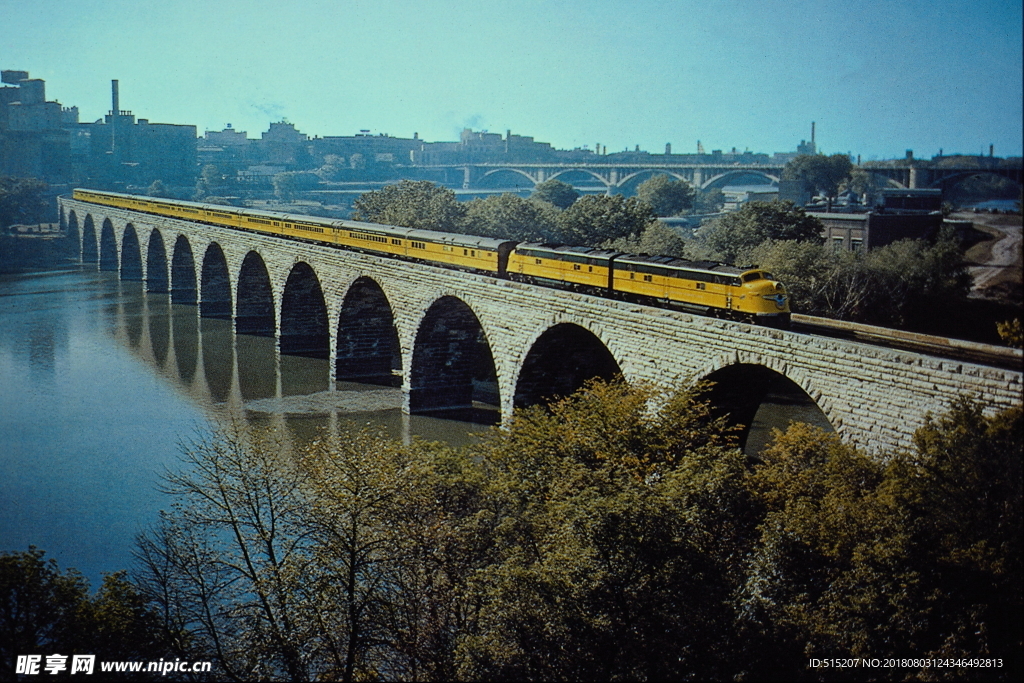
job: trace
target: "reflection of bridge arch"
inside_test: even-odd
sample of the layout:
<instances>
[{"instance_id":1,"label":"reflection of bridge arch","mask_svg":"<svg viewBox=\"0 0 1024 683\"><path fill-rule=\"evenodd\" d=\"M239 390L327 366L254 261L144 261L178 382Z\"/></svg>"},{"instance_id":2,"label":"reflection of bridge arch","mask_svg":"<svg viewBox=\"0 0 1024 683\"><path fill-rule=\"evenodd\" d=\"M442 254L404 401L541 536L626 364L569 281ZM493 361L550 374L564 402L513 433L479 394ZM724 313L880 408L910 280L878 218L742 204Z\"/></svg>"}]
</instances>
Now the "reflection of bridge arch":
<instances>
[{"instance_id":1,"label":"reflection of bridge arch","mask_svg":"<svg viewBox=\"0 0 1024 683\"><path fill-rule=\"evenodd\" d=\"M950 191L962 182L971 178L982 176L990 176L1006 179L1015 184L1019 187L1022 186L1020 174L1006 173L1000 173L998 169L968 169L947 174L942 174L938 177L935 176L937 170L933 172L933 176L928 186L929 188L942 189L945 194Z\"/></svg>"}]
</instances>

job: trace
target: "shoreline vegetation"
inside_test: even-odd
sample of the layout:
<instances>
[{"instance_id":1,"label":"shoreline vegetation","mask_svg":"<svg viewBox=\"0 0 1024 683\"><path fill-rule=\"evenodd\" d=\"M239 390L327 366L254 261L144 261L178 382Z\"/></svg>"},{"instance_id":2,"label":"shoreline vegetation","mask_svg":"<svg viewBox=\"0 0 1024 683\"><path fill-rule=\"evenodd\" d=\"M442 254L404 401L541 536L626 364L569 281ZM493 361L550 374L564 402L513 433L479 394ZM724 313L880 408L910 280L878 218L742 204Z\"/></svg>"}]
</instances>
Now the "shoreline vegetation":
<instances>
[{"instance_id":1,"label":"shoreline vegetation","mask_svg":"<svg viewBox=\"0 0 1024 683\"><path fill-rule=\"evenodd\" d=\"M109 578L93 597L73 570L62 572L38 550L0 555L2 603L20 608L0 610L0 646L6 665L18 654L56 651L108 653L110 658L211 660L217 680L585 680L650 679L837 680L841 679L1016 680L1022 675L1021 458L1024 421L1020 406L994 415L966 397L918 428L913 449L870 459L829 432L793 423L754 458L740 454L732 431L712 412L700 383L669 391L594 380L569 398L518 412L507 428L461 450L426 441L405 445L355 427L337 440L325 436L292 456L271 433L233 426L182 445L183 468L163 477L168 503L159 523L138 536L135 566ZM895 668L867 673L808 668L808 658L906 658L999 660L999 668Z\"/></svg>"}]
</instances>

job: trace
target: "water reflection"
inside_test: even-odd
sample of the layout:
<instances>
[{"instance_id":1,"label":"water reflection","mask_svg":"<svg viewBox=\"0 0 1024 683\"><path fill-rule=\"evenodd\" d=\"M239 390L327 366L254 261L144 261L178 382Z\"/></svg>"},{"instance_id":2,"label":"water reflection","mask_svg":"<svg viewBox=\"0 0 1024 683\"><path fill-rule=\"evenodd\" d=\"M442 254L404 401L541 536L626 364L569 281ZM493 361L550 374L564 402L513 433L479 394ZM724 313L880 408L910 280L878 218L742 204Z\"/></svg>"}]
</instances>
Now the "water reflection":
<instances>
[{"instance_id":1,"label":"water reflection","mask_svg":"<svg viewBox=\"0 0 1024 683\"><path fill-rule=\"evenodd\" d=\"M244 420L268 425L281 430L286 441L301 443L314 438L323 428L336 431L352 424L381 428L394 438L409 442L414 436L459 445L476 440L471 434L486 431L487 426L460 421L402 414L402 391L397 387L330 381L330 365L328 360L278 354L275 338L234 333L230 321L201 317L195 305L172 304L168 294L147 293L138 283L121 283L110 279L105 284L116 296L102 308L113 336L173 386L178 392L216 421Z\"/></svg>"}]
</instances>

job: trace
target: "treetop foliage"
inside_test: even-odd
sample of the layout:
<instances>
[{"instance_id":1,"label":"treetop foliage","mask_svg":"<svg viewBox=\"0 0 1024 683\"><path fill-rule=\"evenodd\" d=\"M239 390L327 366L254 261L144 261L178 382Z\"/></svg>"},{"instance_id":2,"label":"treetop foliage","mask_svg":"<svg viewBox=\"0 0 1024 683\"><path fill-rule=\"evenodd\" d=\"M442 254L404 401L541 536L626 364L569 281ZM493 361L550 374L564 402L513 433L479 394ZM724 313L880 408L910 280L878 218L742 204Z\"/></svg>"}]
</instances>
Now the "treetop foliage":
<instances>
[{"instance_id":1,"label":"treetop foliage","mask_svg":"<svg viewBox=\"0 0 1024 683\"><path fill-rule=\"evenodd\" d=\"M850 179L853 166L848 155L842 154L836 154L829 156L818 154L814 155L798 155L786 164L783 170L783 180L802 180L808 189L814 190L831 200L837 196L840 185Z\"/></svg>"},{"instance_id":2,"label":"treetop foliage","mask_svg":"<svg viewBox=\"0 0 1024 683\"><path fill-rule=\"evenodd\" d=\"M17 224L34 224L42 222L48 209L44 196L49 186L43 181L37 179L7 176L0 176L0 229Z\"/></svg>"},{"instance_id":3,"label":"treetop foliage","mask_svg":"<svg viewBox=\"0 0 1024 683\"><path fill-rule=\"evenodd\" d=\"M636 196L651 207L657 216L675 216L693 208L696 194L690 184L683 180L674 180L666 174L657 174L646 180L637 187Z\"/></svg>"},{"instance_id":4,"label":"treetop foliage","mask_svg":"<svg viewBox=\"0 0 1024 683\"><path fill-rule=\"evenodd\" d=\"M805 314L894 327L920 326L937 316L941 316L951 300L966 296L970 290L971 280L958 244L950 238L941 238L934 243L918 240L904 240L864 253L837 251L827 245L806 241L768 241L746 252L742 257L768 270L787 286L793 310Z\"/></svg>"},{"instance_id":5,"label":"treetop foliage","mask_svg":"<svg viewBox=\"0 0 1024 683\"><path fill-rule=\"evenodd\" d=\"M185 445L186 466L165 480L173 501L157 525L139 539L137 574L129 584L118 574L90 601L80 576L60 573L37 552L0 556L0 648L15 654L85 642L112 658L153 659L155 652L192 660L217 660L217 677L233 680L413 680L808 679L807 657L990 657L1003 659L1004 668L978 670L979 677L1018 681L1022 672L1021 471L1024 419L1020 406L994 415L966 397L920 427L912 448L873 459L821 429L794 423L753 459L739 452L734 434L710 411L703 383L668 391L594 380L570 397L517 412L506 428L463 450L420 441L407 446L357 428L307 443L290 455L270 432L239 428ZM885 669L882 679L960 677L963 669Z\"/></svg>"},{"instance_id":6,"label":"treetop foliage","mask_svg":"<svg viewBox=\"0 0 1024 683\"><path fill-rule=\"evenodd\" d=\"M549 203L560 209L565 209L572 205L580 196L578 192L570 185L562 181L556 179L552 179L538 184L531 195L531 199Z\"/></svg>"},{"instance_id":7,"label":"treetop foliage","mask_svg":"<svg viewBox=\"0 0 1024 683\"><path fill-rule=\"evenodd\" d=\"M768 240L792 240L821 243L824 227L818 219L809 215L801 208L788 201L760 202L755 201L746 203L738 210L716 219L701 228L696 234L697 240L727 262L734 263L739 256Z\"/></svg>"},{"instance_id":8,"label":"treetop foliage","mask_svg":"<svg viewBox=\"0 0 1024 683\"><path fill-rule=\"evenodd\" d=\"M365 193L355 200L353 218L358 220L428 230L447 232L457 231L465 216L466 208L456 200L454 192L430 182L403 180L396 184L386 186L380 190Z\"/></svg>"}]
</instances>

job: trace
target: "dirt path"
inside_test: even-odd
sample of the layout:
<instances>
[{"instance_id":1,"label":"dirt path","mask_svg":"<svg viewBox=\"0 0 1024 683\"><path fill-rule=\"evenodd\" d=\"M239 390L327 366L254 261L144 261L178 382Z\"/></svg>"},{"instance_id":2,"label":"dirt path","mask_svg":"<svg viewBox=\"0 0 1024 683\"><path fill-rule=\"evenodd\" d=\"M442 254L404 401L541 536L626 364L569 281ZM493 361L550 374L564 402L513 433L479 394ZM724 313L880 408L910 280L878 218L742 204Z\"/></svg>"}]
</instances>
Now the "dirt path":
<instances>
[{"instance_id":1,"label":"dirt path","mask_svg":"<svg viewBox=\"0 0 1024 683\"><path fill-rule=\"evenodd\" d=\"M975 280L971 296L1007 300L1019 303L1024 291L1024 260L1022 256L1022 219L1020 215L1004 215L959 213L950 217L959 220L972 220L976 229L989 234L991 238L971 247L965 255L970 264L969 271Z\"/></svg>"}]
</instances>

